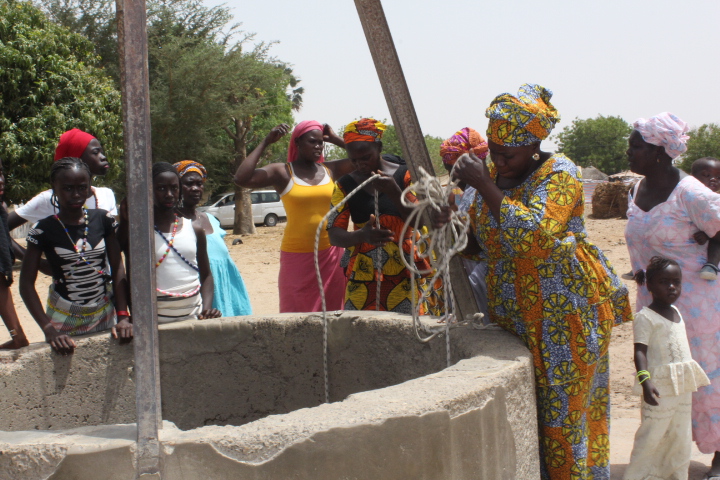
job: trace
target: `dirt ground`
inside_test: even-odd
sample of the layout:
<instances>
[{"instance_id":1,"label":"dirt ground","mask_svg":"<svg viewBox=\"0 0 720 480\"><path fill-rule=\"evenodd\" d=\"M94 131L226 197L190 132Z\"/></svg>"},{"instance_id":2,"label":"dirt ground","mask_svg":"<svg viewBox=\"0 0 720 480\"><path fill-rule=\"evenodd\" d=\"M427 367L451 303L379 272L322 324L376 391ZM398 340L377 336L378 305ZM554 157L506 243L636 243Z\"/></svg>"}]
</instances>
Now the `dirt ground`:
<instances>
[{"instance_id":1,"label":"dirt ground","mask_svg":"<svg viewBox=\"0 0 720 480\"><path fill-rule=\"evenodd\" d=\"M632 324L615 327L610 348L611 360L611 401L612 405L611 446L612 480L620 480L630 457L635 432L639 424L639 399L630 393L635 371L632 356ZM278 312L277 283L280 241L286 224L282 223L275 227L258 227L257 234L252 236L242 236L243 243L233 246L232 241L238 237L228 234L225 238L232 256L239 268L249 291L255 315ZM625 219L596 220L588 218L587 225L590 240L604 251L619 274L630 271L629 258L624 239ZM17 310L24 328L31 342L43 342L43 335L21 302L16 281L12 288ZM701 479L713 456L701 454L693 444L693 456L690 469L690 480ZM50 280L40 274L37 287L42 299ZM0 328L0 343L8 340L9 336L6 330ZM635 285L626 281L631 291L631 299L634 303Z\"/></svg>"}]
</instances>

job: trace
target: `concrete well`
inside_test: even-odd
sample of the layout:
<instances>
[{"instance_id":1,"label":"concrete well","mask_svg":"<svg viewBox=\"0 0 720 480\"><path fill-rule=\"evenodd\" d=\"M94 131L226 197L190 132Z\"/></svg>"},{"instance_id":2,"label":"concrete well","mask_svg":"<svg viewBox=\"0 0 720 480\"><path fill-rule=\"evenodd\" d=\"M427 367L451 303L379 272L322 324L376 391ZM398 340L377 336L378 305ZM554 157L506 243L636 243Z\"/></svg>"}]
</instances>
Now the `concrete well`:
<instances>
[{"instance_id":1,"label":"concrete well","mask_svg":"<svg viewBox=\"0 0 720 480\"><path fill-rule=\"evenodd\" d=\"M536 415L531 357L519 340L500 330L455 329L451 336L452 367L446 368L445 339L436 339L425 345L415 340L410 318L391 314L345 313L331 316L329 334L330 404L324 404L322 326L319 316L278 315L271 317L246 317L178 323L160 326L160 356L163 419L163 480L265 479L539 479ZM37 344L19 351L0 353L0 478L9 480L60 479L135 480L135 391L133 381L133 349L101 334L82 338L73 357L53 355L48 346Z\"/></svg>"}]
</instances>

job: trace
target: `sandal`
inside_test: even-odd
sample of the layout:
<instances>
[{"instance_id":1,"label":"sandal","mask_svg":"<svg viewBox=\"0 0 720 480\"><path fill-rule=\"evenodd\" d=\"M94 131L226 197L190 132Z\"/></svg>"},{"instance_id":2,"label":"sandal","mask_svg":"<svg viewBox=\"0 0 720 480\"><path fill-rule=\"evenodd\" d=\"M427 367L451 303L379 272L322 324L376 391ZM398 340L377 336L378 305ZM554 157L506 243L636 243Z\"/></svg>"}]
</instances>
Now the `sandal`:
<instances>
[{"instance_id":1,"label":"sandal","mask_svg":"<svg viewBox=\"0 0 720 480\"><path fill-rule=\"evenodd\" d=\"M705 263L700 271L700 277L708 281L717 280L718 276L718 272L720 271L716 265L709 263ZM714 476L716 477L720 480L720 476Z\"/></svg>"}]
</instances>

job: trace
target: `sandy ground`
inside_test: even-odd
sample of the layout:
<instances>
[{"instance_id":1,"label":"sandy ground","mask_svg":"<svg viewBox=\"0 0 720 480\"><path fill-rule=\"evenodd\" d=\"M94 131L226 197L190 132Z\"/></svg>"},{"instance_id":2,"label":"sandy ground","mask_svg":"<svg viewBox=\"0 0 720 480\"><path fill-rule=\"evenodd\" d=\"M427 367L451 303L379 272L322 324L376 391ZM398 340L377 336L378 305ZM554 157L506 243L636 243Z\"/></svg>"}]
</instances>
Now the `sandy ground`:
<instances>
[{"instance_id":1,"label":"sandy ground","mask_svg":"<svg viewBox=\"0 0 720 480\"><path fill-rule=\"evenodd\" d=\"M630 457L635 432L639 424L639 399L631 394L631 387L634 376L632 337L632 324L627 324L614 329L610 350L611 358L611 400L612 404L611 447L612 479L620 480ZM225 238L231 254L242 274L250 294L254 314L267 314L278 312L277 283L280 241L286 224L282 223L275 227L258 227L256 236L241 236L243 243L233 246L232 241L238 237L228 234ZM587 224L590 239L605 252L619 274L630 271L628 252L624 240L625 219L600 220L588 219ZM24 328L31 342L43 342L43 335L21 302L16 281L12 288L17 310ZM702 455L693 444L693 455L690 470L690 480L701 479L712 459L712 455ZM42 299L49 284L49 277L39 276L37 287ZM0 342L8 341L9 335L5 329L0 329ZM627 282L631 290L631 298L634 302L635 286Z\"/></svg>"}]
</instances>

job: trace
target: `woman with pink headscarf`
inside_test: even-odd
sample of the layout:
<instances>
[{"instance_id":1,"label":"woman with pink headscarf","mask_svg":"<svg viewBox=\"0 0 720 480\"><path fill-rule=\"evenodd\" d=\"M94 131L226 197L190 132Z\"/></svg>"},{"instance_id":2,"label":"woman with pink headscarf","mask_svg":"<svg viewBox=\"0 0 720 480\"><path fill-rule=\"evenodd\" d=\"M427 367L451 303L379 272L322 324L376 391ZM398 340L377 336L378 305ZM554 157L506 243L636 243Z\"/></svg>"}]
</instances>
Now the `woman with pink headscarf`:
<instances>
[{"instance_id":1,"label":"woman with pink headscarf","mask_svg":"<svg viewBox=\"0 0 720 480\"><path fill-rule=\"evenodd\" d=\"M683 317L693 359L703 368L712 382L710 386L700 388L692 397L692 437L702 453L716 453L706 478L720 478L720 355L720 304L717 300L720 293L720 280L706 281L697 273L707 260L707 249L695 242L694 233L701 231L716 239L720 237L720 196L689 175L674 166L672 161L687 150L687 124L673 114L665 112L647 120L641 118L634 122L627 153L631 171L645 176L630 193L625 235L634 273L643 270L653 256L662 256L677 261L682 272L683 293L675 303ZM638 286L636 312L653 302L646 286ZM658 380L668 382L678 380L662 378ZM647 415L655 415L650 406ZM643 403L643 415L646 408Z\"/></svg>"},{"instance_id":2,"label":"woman with pink headscarf","mask_svg":"<svg viewBox=\"0 0 720 480\"><path fill-rule=\"evenodd\" d=\"M280 195L287 214L287 222L281 246L279 281L280 312L315 312L323 309L315 273L314 260L315 233L320 222L329 209L335 180L354 169L348 159L324 162L323 152L324 142L329 142L344 148L345 144L329 126L315 121L303 121L294 128L290 140L287 163L273 163L257 169L257 165L267 147L286 135L291 128L286 124L281 124L272 129L258 147L253 150L237 169L234 180L237 185L247 188L260 188L273 187ZM340 265L343 249L331 246L326 230L322 228L319 246L319 262L328 310L341 310L343 305L345 285L345 277Z\"/></svg>"}]
</instances>

